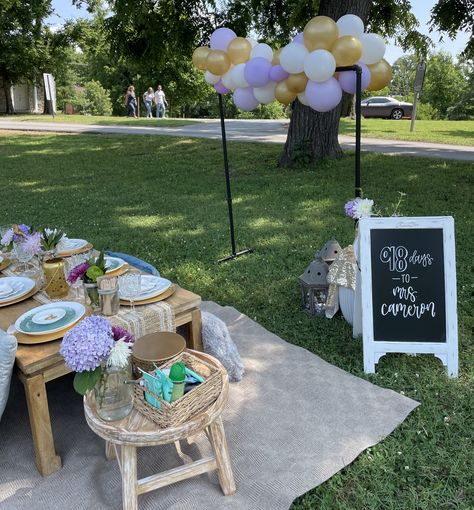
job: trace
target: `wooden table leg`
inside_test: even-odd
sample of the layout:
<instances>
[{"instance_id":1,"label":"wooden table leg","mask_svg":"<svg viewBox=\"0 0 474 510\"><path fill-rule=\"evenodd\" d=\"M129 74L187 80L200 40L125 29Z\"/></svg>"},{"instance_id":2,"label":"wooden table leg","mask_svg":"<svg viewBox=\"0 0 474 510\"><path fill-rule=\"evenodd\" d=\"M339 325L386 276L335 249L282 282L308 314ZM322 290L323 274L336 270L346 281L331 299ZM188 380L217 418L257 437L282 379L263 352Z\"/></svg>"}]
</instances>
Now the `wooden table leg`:
<instances>
[{"instance_id":1,"label":"wooden table leg","mask_svg":"<svg viewBox=\"0 0 474 510\"><path fill-rule=\"evenodd\" d=\"M121 465L122 487L123 510L138 510L137 497L137 453L136 448L132 446L122 445L121 448Z\"/></svg>"},{"instance_id":2,"label":"wooden table leg","mask_svg":"<svg viewBox=\"0 0 474 510\"><path fill-rule=\"evenodd\" d=\"M106 459L109 460L116 458L116 454L114 444L108 441L105 441L105 451Z\"/></svg>"},{"instance_id":3,"label":"wooden table leg","mask_svg":"<svg viewBox=\"0 0 474 510\"><path fill-rule=\"evenodd\" d=\"M216 458L218 475L219 482L224 495L231 495L236 492L236 488L228 449L221 415L209 426L211 441Z\"/></svg>"},{"instance_id":4,"label":"wooden table leg","mask_svg":"<svg viewBox=\"0 0 474 510\"><path fill-rule=\"evenodd\" d=\"M21 374L20 378L24 385L35 452L37 467L42 476L47 476L61 468L61 458L56 454L53 437L45 384L42 374L31 377L27 377Z\"/></svg>"},{"instance_id":5,"label":"wooden table leg","mask_svg":"<svg viewBox=\"0 0 474 510\"><path fill-rule=\"evenodd\" d=\"M191 323L189 327L189 347L194 350L202 352L203 348L201 330L202 323L201 314L201 309L196 309L191 314L192 318Z\"/></svg>"}]
</instances>

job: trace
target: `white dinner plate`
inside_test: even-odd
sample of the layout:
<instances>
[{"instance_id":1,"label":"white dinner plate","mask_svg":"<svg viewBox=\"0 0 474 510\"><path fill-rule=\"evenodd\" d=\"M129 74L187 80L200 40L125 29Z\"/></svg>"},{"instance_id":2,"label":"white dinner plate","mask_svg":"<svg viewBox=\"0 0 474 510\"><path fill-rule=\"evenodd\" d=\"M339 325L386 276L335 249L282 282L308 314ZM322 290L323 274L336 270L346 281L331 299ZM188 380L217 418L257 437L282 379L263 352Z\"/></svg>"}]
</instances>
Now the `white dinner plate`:
<instances>
[{"instance_id":1,"label":"white dinner plate","mask_svg":"<svg viewBox=\"0 0 474 510\"><path fill-rule=\"evenodd\" d=\"M0 278L0 288L3 287L4 291L0 296L0 303L11 301L20 297L30 292L36 285L35 281L29 278L20 276L14 276L12 277L8 277Z\"/></svg>"},{"instance_id":2,"label":"white dinner plate","mask_svg":"<svg viewBox=\"0 0 474 510\"><path fill-rule=\"evenodd\" d=\"M122 259L117 257L105 256L105 261L106 273L112 272L117 270L125 265L127 263Z\"/></svg>"},{"instance_id":3,"label":"white dinner plate","mask_svg":"<svg viewBox=\"0 0 474 510\"><path fill-rule=\"evenodd\" d=\"M172 283L167 279L152 275L142 275L141 278L142 291L139 295L134 298L135 303L136 302L158 296L164 292L170 287ZM130 301L130 298L128 296L124 296L119 287L119 298L126 301Z\"/></svg>"},{"instance_id":4,"label":"white dinner plate","mask_svg":"<svg viewBox=\"0 0 474 510\"><path fill-rule=\"evenodd\" d=\"M32 309L24 313L16 320L15 325L16 330L27 335L41 335L53 333L61 330L76 322L85 315L86 311L85 306L77 302L62 301L40 306ZM53 322L48 322L39 324L32 319L43 315L46 311L48 315L52 310L63 309L64 313L63 317Z\"/></svg>"},{"instance_id":5,"label":"white dinner plate","mask_svg":"<svg viewBox=\"0 0 474 510\"><path fill-rule=\"evenodd\" d=\"M51 324L58 321L63 318L66 314L66 309L57 307L58 308L54 308L46 309L37 313L30 318L36 324L41 324L39 325L47 324Z\"/></svg>"},{"instance_id":6,"label":"white dinner plate","mask_svg":"<svg viewBox=\"0 0 474 510\"><path fill-rule=\"evenodd\" d=\"M57 248L57 253L59 256L63 253L65 253L73 251L78 250L84 247L88 244L88 241L83 239L71 239L67 238L67 239L62 240L58 243Z\"/></svg>"}]
</instances>

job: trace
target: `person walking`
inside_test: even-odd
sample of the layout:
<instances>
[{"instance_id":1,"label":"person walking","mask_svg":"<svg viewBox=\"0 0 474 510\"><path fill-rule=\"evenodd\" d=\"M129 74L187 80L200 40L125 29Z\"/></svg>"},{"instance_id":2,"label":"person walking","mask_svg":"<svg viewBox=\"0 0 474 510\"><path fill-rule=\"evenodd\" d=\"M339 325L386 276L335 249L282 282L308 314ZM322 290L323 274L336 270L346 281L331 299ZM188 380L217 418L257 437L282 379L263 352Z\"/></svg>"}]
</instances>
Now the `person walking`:
<instances>
[{"instance_id":1,"label":"person walking","mask_svg":"<svg viewBox=\"0 0 474 510\"><path fill-rule=\"evenodd\" d=\"M158 85L156 91L154 95L156 107L156 117L159 118L165 118L166 107L168 106L165 95L164 91L162 89L161 85Z\"/></svg>"},{"instance_id":2,"label":"person walking","mask_svg":"<svg viewBox=\"0 0 474 510\"><path fill-rule=\"evenodd\" d=\"M147 114L146 116L147 118L151 118L153 117L152 110L152 105L154 98L154 92L152 87L149 87L145 93L143 94L143 98L146 109Z\"/></svg>"},{"instance_id":3,"label":"person walking","mask_svg":"<svg viewBox=\"0 0 474 510\"><path fill-rule=\"evenodd\" d=\"M132 85L128 87L127 92L125 98L125 105L127 108L127 116L130 117L137 117L136 111L137 103L135 92L135 89L133 85Z\"/></svg>"}]
</instances>

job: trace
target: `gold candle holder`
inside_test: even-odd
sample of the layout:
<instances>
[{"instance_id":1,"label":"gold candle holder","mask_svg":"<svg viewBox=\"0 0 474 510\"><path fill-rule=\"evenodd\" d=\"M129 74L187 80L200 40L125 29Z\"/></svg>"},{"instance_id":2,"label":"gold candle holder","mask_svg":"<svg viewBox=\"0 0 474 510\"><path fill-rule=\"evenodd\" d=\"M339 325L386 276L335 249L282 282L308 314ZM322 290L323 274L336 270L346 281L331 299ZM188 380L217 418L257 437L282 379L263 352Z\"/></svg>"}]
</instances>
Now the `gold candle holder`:
<instances>
[{"instance_id":1,"label":"gold candle holder","mask_svg":"<svg viewBox=\"0 0 474 510\"><path fill-rule=\"evenodd\" d=\"M43 268L45 279L45 291L50 298L61 298L66 296L69 291L69 286L65 277L64 264L64 260L60 258L52 258L43 262Z\"/></svg>"}]
</instances>

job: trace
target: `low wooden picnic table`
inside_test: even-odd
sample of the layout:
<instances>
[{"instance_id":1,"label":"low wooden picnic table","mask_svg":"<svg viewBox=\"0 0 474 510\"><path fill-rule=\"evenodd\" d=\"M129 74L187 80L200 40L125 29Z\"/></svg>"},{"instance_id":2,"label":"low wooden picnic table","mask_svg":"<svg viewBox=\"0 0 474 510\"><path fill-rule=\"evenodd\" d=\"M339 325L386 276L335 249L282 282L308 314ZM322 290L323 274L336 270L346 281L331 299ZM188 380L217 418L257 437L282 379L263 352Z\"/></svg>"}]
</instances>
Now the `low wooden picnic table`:
<instances>
[{"instance_id":1,"label":"low wooden picnic table","mask_svg":"<svg viewBox=\"0 0 474 510\"><path fill-rule=\"evenodd\" d=\"M61 458L56 454L48 404L46 383L72 372L66 366L63 358L59 353L61 338L50 342L32 345L19 344L16 355L16 364L18 376L24 385L38 471L45 477L61 468ZM185 326L187 330L187 346L192 349L202 351L201 330L201 296L177 286L177 290L164 301L171 306L175 315L176 327ZM6 330L23 313L39 305L32 297L24 301L2 308L0 314L0 328Z\"/></svg>"}]
</instances>

